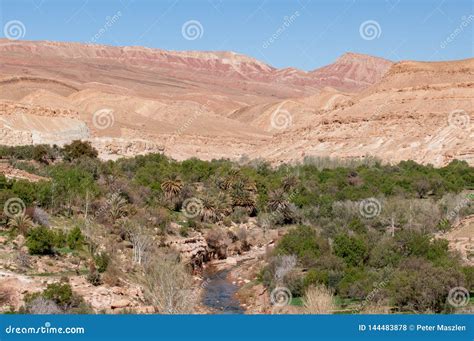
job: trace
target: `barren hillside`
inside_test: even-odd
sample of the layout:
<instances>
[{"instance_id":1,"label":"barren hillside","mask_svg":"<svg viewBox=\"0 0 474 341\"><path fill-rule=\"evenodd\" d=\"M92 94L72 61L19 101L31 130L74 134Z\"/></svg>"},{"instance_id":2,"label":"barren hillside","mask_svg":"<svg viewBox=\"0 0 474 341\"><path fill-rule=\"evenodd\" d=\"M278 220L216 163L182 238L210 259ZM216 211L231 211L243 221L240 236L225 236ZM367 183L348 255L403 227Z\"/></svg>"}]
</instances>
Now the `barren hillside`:
<instances>
[{"instance_id":1,"label":"barren hillside","mask_svg":"<svg viewBox=\"0 0 474 341\"><path fill-rule=\"evenodd\" d=\"M408 159L441 165L454 158L463 159L473 164L472 123L474 96L474 60L433 63L407 61L394 64L384 59L349 52L330 65L308 72L291 68L277 69L253 58L232 52L183 52L135 47L116 47L70 43L15 41L0 40L0 143L11 145L38 143L66 143L74 139L88 139L99 149L101 157L109 158L161 151L179 160L194 156L204 159L221 158L262 157L274 162L300 160L306 156L356 157L373 155L388 161Z\"/></svg>"}]
</instances>

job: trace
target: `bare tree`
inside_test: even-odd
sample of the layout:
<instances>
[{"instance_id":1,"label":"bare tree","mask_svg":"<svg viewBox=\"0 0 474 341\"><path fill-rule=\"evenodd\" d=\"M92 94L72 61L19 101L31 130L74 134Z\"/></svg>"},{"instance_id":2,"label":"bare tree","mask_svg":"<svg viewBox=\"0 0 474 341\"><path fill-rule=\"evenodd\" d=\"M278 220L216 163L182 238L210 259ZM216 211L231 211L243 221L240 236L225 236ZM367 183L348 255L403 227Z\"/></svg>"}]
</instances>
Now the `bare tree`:
<instances>
[{"instance_id":1,"label":"bare tree","mask_svg":"<svg viewBox=\"0 0 474 341\"><path fill-rule=\"evenodd\" d=\"M145 296L155 308L158 313L167 314L188 314L193 312L196 302L196 298L192 288L192 277L188 272L183 264L178 262L165 259L156 259L146 268L143 282L145 290Z\"/></svg>"},{"instance_id":2,"label":"bare tree","mask_svg":"<svg viewBox=\"0 0 474 341\"><path fill-rule=\"evenodd\" d=\"M145 228L140 225L134 226L129 229L129 237L131 242L133 246L133 261L139 264L143 264L147 252L152 244L152 240L150 235L148 233Z\"/></svg>"}]
</instances>

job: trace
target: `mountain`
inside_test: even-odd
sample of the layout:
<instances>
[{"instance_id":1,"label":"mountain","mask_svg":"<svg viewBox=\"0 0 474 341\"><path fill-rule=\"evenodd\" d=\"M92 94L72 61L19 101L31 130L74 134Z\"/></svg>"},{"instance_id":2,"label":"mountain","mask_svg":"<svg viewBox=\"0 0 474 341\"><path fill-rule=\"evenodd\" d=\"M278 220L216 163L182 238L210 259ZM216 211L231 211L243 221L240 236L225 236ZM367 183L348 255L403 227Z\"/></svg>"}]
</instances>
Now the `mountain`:
<instances>
[{"instance_id":1,"label":"mountain","mask_svg":"<svg viewBox=\"0 0 474 341\"><path fill-rule=\"evenodd\" d=\"M358 157L370 154L389 161L411 158L424 163L444 164L455 157L473 162L470 130L466 136L453 130L449 122L471 118L473 105L473 60L433 63L406 61L395 64L385 59L354 53L346 53L331 64L309 72L292 68L278 69L253 58L232 52L170 51L140 47L120 47L39 41L16 41L0 40L0 143L13 145L33 143L66 143L77 138L90 140L104 159L150 152L164 152L178 159L193 157L208 159L225 157L237 159L243 155L265 158L273 162L295 161L311 155L319 156Z\"/></svg>"},{"instance_id":2,"label":"mountain","mask_svg":"<svg viewBox=\"0 0 474 341\"><path fill-rule=\"evenodd\" d=\"M277 162L297 160L307 156L362 157L369 155L391 162L412 159L422 163L430 163L438 166L446 164L454 159L466 160L469 164L474 164L474 128L474 59L446 62L422 62L406 61L394 64L380 81L361 92L345 99L328 110L314 110L312 120L302 125L293 125L273 138L272 144L275 148L262 147L256 151L258 155ZM291 116L298 118L301 113L294 111Z\"/></svg>"}]
</instances>

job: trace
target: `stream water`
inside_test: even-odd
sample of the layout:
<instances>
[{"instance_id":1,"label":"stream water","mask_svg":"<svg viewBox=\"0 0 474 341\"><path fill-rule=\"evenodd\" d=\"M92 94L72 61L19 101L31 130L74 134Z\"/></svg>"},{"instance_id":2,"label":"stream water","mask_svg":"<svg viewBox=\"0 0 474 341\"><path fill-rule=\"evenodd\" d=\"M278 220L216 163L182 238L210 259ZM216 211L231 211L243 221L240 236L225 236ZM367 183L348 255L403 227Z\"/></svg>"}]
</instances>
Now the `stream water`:
<instances>
[{"instance_id":1,"label":"stream water","mask_svg":"<svg viewBox=\"0 0 474 341\"><path fill-rule=\"evenodd\" d=\"M228 277L229 270L221 270L217 271L211 267L211 268L205 270L204 275L204 280L203 285L204 289L203 298L203 304L210 308L218 314L240 314L244 313L244 309L240 305L239 301L235 297L238 287L230 282L227 277Z\"/></svg>"}]
</instances>

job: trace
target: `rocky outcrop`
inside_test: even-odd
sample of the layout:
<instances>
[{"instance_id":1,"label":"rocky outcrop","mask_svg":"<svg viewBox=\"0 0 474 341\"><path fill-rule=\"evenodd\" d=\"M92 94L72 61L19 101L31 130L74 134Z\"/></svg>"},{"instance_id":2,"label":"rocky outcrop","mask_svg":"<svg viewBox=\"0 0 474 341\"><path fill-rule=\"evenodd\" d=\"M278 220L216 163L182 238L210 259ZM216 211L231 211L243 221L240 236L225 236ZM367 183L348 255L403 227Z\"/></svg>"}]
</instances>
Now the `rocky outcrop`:
<instances>
[{"instance_id":1,"label":"rocky outcrop","mask_svg":"<svg viewBox=\"0 0 474 341\"><path fill-rule=\"evenodd\" d=\"M209 249L205 238L201 234L197 234L192 237L169 237L165 244L167 246L175 250L180 254L182 261L191 265L194 270L201 268L204 262L209 260Z\"/></svg>"}]
</instances>

